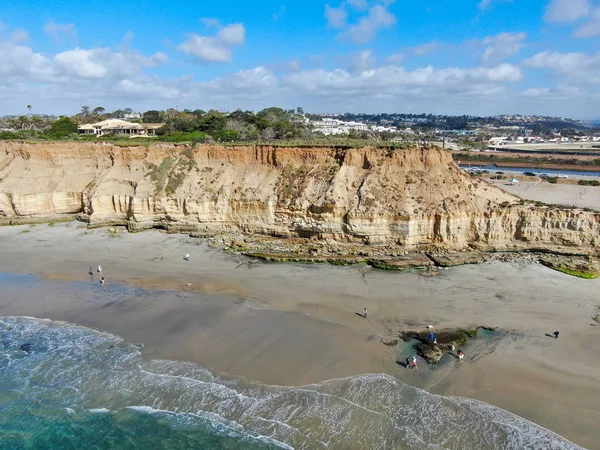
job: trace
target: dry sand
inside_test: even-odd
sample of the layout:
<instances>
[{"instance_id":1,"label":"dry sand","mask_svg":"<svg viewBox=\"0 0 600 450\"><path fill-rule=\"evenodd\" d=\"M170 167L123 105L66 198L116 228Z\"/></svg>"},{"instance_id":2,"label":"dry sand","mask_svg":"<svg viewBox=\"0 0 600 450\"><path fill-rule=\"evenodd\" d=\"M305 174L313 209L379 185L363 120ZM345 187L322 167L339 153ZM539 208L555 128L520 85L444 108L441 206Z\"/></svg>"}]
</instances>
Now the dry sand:
<instances>
[{"instance_id":1,"label":"dry sand","mask_svg":"<svg viewBox=\"0 0 600 450\"><path fill-rule=\"evenodd\" d=\"M488 180L490 183L524 199L545 202L543 203L593 208L594 209L600 210L600 186L582 186L574 184L552 184L545 182L538 183L534 181L530 182L526 181L522 181L517 184L513 184L509 183L505 180Z\"/></svg>"},{"instance_id":2,"label":"dry sand","mask_svg":"<svg viewBox=\"0 0 600 450\"><path fill-rule=\"evenodd\" d=\"M245 257L224 254L194 239L152 231L111 237L106 230L88 230L73 223L0 228L0 271L38 274L50 279L36 295L20 290L4 291L0 299L0 315L29 315L69 321L115 333L133 342L144 342L146 356L194 360L220 372L273 384L300 384L368 372L387 372L408 383L439 393L464 396L486 401L541 424L583 446L598 448L600 411L600 328L590 319L599 306L600 280L580 280L540 266L498 263L452 268L431 279L412 273L399 274L358 267L253 264ZM481 325L496 326L506 331L503 338L466 347L466 360L460 363L448 356L446 363L436 369L422 366L418 373L403 369L395 362L408 356L406 346L387 348L379 340L401 328L423 328L430 323L436 328ZM108 283L106 292L89 283L88 268L102 264ZM120 282L172 291L122 294ZM370 310L368 321L356 315L366 306ZM562 333L558 340L544 336L557 328ZM73 286L72 295L65 295L65 286ZM189 262L182 260L186 252L192 256Z\"/></svg>"}]
</instances>

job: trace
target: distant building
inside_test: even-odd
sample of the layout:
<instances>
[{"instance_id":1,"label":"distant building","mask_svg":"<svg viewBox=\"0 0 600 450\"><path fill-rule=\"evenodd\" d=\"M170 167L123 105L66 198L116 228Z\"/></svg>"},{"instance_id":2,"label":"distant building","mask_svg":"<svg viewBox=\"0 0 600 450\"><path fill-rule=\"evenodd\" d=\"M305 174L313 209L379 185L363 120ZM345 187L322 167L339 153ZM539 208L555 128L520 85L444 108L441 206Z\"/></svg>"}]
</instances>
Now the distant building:
<instances>
[{"instance_id":1,"label":"distant building","mask_svg":"<svg viewBox=\"0 0 600 450\"><path fill-rule=\"evenodd\" d=\"M91 124L80 125L78 128L80 134L101 136L109 134L120 135L125 135L130 137L143 136L152 136L156 135L156 130L162 127L165 124L159 123L135 123L119 119L108 119L103 121Z\"/></svg>"},{"instance_id":2,"label":"distant building","mask_svg":"<svg viewBox=\"0 0 600 450\"><path fill-rule=\"evenodd\" d=\"M507 143L508 142L508 138L506 137L493 137L488 141L490 145L503 145Z\"/></svg>"}]
</instances>

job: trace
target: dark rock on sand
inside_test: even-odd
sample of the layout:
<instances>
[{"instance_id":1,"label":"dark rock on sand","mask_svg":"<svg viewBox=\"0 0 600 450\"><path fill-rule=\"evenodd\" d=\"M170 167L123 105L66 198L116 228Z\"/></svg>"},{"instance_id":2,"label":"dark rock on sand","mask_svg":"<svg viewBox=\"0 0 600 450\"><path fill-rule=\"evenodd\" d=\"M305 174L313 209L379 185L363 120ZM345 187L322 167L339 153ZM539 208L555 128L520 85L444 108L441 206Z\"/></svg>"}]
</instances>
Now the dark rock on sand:
<instances>
[{"instance_id":1,"label":"dark rock on sand","mask_svg":"<svg viewBox=\"0 0 600 450\"><path fill-rule=\"evenodd\" d=\"M395 346L398 344L399 340L400 339L392 337L388 337L386 338L382 338L382 343L387 346Z\"/></svg>"},{"instance_id":2,"label":"dark rock on sand","mask_svg":"<svg viewBox=\"0 0 600 450\"><path fill-rule=\"evenodd\" d=\"M406 342L413 340L420 341L415 346L415 351L430 364L437 364L441 359L445 351L449 351L456 350L467 343L468 339L476 337L479 328L493 331L495 328L483 327L478 327L474 329L446 329L434 331L436 342L435 344L430 342L429 337L431 330L419 331L402 331L398 333L399 337Z\"/></svg>"},{"instance_id":3,"label":"dark rock on sand","mask_svg":"<svg viewBox=\"0 0 600 450\"><path fill-rule=\"evenodd\" d=\"M600 261L590 256L584 257L579 257L556 255L545 255L539 259L540 263L552 269L577 277L587 279L594 279L600 277Z\"/></svg>"},{"instance_id":4,"label":"dark rock on sand","mask_svg":"<svg viewBox=\"0 0 600 450\"><path fill-rule=\"evenodd\" d=\"M410 254L388 258L380 258L368 260L368 264L375 268L387 270L404 270L422 268L427 268L433 266L433 263L426 255L418 253L410 253Z\"/></svg>"},{"instance_id":5,"label":"dark rock on sand","mask_svg":"<svg viewBox=\"0 0 600 450\"><path fill-rule=\"evenodd\" d=\"M444 352L439 345L426 343L420 343L415 346L415 349L419 355L425 359L428 363L433 364L437 364L441 359L444 353Z\"/></svg>"},{"instance_id":6,"label":"dark rock on sand","mask_svg":"<svg viewBox=\"0 0 600 450\"><path fill-rule=\"evenodd\" d=\"M457 253L436 254L427 254L428 257L434 262L436 266L445 267L451 267L469 264L475 264L482 263L488 260L489 256L480 252L465 252Z\"/></svg>"}]
</instances>

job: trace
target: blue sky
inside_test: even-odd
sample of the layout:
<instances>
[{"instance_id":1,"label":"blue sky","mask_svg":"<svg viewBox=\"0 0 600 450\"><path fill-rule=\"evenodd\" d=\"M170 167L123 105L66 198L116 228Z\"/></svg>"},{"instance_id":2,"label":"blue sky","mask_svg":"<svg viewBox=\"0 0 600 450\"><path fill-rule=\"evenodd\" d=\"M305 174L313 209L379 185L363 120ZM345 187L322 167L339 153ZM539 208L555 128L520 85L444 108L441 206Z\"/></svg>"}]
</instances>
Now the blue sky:
<instances>
[{"instance_id":1,"label":"blue sky","mask_svg":"<svg viewBox=\"0 0 600 450\"><path fill-rule=\"evenodd\" d=\"M153 0L141 2L107 0L94 4L70 0L14 0L0 4L0 114L21 113L29 103L40 113L75 113L83 104L113 109L129 107L138 110L169 108L259 109L267 106L298 107L314 112L421 112L488 115L508 113L539 114L586 118L600 118L600 0L349 0L307 1L264 0L259 3L235 0L225 3L201 1L166 2Z\"/></svg>"}]
</instances>

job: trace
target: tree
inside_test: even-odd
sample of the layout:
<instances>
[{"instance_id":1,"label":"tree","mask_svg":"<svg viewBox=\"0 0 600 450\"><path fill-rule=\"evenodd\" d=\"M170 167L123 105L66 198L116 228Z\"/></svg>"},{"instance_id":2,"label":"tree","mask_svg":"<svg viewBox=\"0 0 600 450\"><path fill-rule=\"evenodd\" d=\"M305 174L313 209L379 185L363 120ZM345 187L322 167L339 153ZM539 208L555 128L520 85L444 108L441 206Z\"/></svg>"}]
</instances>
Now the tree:
<instances>
[{"instance_id":1,"label":"tree","mask_svg":"<svg viewBox=\"0 0 600 450\"><path fill-rule=\"evenodd\" d=\"M80 115L83 116L89 116L90 114L90 110L91 110L89 106L82 106L81 109Z\"/></svg>"},{"instance_id":2,"label":"tree","mask_svg":"<svg viewBox=\"0 0 600 450\"><path fill-rule=\"evenodd\" d=\"M106 109L100 106L95 108L94 107L93 114L96 115L100 115L104 113Z\"/></svg>"},{"instance_id":3,"label":"tree","mask_svg":"<svg viewBox=\"0 0 600 450\"><path fill-rule=\"evenodd\" d=\"M200 117L206 114L207 113L203 110L201 109L197 109L193 111L192 110L192 114L198 117Z\"/></svg>"},{"instance_id":4,"label":"tree","mask_svg":"<svg viewBox=\"0 0 600 450\"><path fill-rule=\"evenodd\" d=\"M32 105L28 104L27 107L27 108L29 111L30 114L32 110Z\"/></svg>"},{"instance_id":5,"label":"tree","mask_svg":"<svg viewBox=\"0 0 600 450\"><path fill-rule=\"evenodd\" d=\"M68 117L62 115L59 119L53 122L49 130L43 133L50 137L54 138L58 138L65 137L69 135L77 132L77 123Z\"/></svg>"},{"instance_id":6,"label":"tree","mask_svg":"<svg viewBox=\"0 0 600 450\"><path fill-rule=\"evenodd\" d=\"M296 114L303 115L304 115L304 111L302 107L297 107L296 112L298 113Z\"/></svg>"},{"instance_id":7,"label":"tree","mask_svg":"<svg viewBox=\"0 0 600 450\"><path fill-rule=\"evenodd\" d=\"M123 118L125 113L123 110L119 109L108 115L112 118Z\"/></svg>"},{"instance_id":8,"label":"tree","mask_svg":"<svg viewBox=\"0 0 600 450\"><path fill-rule=\"evenodd\" d=\"M142 119L144 123L158 123L162 122L162 115L160 111L156 110L149 110L142 114Z\"/></svg>"},{"instance_id":9,"label":"tree","mask_svg":"<svg viewBox=\"0 0 600 450\"><path fill-rule=\"evenodd\" d=\"M198 120L198 130L203 131L210 133L215 131L224 130L226 125L226 119L224 115L219 112L215 110L211 110L203 116Z\"/></svg>"}]
</instances>

